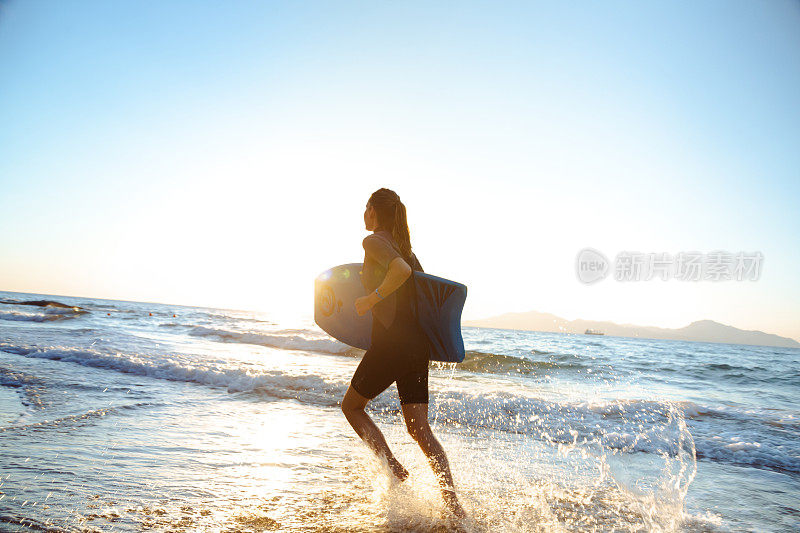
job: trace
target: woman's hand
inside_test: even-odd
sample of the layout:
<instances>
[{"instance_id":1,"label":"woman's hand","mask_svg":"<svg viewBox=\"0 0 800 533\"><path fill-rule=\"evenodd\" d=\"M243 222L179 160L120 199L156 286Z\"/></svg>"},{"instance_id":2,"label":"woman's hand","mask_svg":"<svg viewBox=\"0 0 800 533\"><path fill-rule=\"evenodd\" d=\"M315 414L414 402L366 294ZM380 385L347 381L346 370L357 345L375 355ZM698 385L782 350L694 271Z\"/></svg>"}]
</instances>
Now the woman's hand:
<instances>
[{"instance_id":1,"label":"woman's hand","mask_svg":"<svg viewBox=\"0 0 800 533\"><path fill-rule=\"evenodd\" d=\"M376 294L373 291L370 295L357 298L355 301L355 308L358 315L362 316L374 306L379 300Z\"/></svg>"}]
</instances>

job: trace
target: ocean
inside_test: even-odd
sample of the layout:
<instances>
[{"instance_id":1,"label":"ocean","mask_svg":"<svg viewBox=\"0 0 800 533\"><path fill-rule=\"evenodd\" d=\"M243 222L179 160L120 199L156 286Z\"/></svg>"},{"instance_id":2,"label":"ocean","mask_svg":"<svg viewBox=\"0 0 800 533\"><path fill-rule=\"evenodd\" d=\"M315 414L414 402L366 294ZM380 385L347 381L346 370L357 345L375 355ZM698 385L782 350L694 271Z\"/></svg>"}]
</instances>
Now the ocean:
<instances>
[{"instance_id":1,"label":"ocean","mask_svg":"<svg viewBox=\"0 0 800 533\"><path fill-rule=\"evenodd\" d=\"M401 485L390 483L387 469L360 441L339 410L340 402L363 352L329 338L307 318L290 319L274 313L0 292L0 531L451 531L429 463L405 430L394 385L369 404L369 410L411 477ZM468 358L458 365L431 363L430 421L447 453L461 500L470 517L460 526L466 531L800 531L800 349L531 332L467 327L463 331ZM19 302L43 299L82 308L24 305Z\"/></svg>"}]
</instances>

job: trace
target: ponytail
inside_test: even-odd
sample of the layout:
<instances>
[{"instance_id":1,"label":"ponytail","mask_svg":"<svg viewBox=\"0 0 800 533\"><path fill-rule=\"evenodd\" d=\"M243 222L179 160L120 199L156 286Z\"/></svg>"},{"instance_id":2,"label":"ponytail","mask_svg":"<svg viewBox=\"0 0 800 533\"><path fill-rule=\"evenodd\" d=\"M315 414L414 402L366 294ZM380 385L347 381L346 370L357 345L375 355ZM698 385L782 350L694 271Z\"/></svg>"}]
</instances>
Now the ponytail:
<instances>
[{"instance_id":1,"label":"ponytail","mask_svg":"<svg viewBox=\"0 0 800 533\"><path fill-rule=\"evenodd\" d=\"M392 233L394 239L399 248L402 255L410 260L411 254L410 233L408 228L405 205L398 199L395 205L395 221Z\"/></svg>"}]
</instances>

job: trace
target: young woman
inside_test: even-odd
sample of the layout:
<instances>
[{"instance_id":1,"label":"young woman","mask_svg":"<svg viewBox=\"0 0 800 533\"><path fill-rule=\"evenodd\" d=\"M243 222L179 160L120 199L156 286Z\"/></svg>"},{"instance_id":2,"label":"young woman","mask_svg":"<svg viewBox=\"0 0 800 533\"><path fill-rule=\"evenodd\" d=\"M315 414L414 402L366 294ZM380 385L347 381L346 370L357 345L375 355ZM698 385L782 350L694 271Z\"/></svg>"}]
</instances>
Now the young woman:
<instances>
[{"instance_id":1,"label":"young woman","mask_svg":"<svg viewBox=\"0 0 800 533\"><path fill-rule=\"evenodd\" d=\"M355 372L342 403L342 411L356 432L374 452L385 457L394 475L402 482L410 475L394 456L380 430L365 411L365 405L396 381L403 414L409 434L419 445L427 457L439 481L445 505L459 518L466 514L457 499L447 457L440 443L433 434L428 421L428 355L427 341L414 315L414 284L410 276L413 270L423 270L411 248L405 206L394 191L383 188L374 192L367 203L364 218L366 229L374 232L363 240L365 255L361 278L368 295L355 300L356 312L361 315L371 310L373 315L371 343Z\"/></svg>"}]
</instances>

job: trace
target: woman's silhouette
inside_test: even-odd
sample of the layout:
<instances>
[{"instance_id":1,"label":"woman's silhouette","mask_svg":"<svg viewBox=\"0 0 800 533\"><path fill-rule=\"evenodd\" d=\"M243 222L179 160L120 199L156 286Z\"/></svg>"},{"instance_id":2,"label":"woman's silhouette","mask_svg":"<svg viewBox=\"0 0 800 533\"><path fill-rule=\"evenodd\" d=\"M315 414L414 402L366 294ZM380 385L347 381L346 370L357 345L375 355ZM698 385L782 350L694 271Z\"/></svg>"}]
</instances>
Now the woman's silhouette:
<instances>
[{"instance_id":1,"label":"woman's silhouette","mask_svg":"<svg viewBox=\"0 0 800 533\"><path fill-rule=\"evenodd\" d=\"M440 483L443 498L447 508L460 518L466 515L456 496L452 476L444 449L433 434L428 421L428 354L427 341L414 315L414 285L411 276L412 270L423 270L411 248L405 206L394 191L382 188L373 193L367 203L364 218L366 229L374 232L363 240L365 255L361 278L368 295L357 299L355 303L357 314L362 315L371 309L373 316L371 343L355 372L342 403L342 411L356 432L374 452L385 457L394 475L402 482L410 475L394 456L379 428L364 410L367 403L396 382L403 414L409 434L420 445Z\"/></svg>"}]
</instances>

